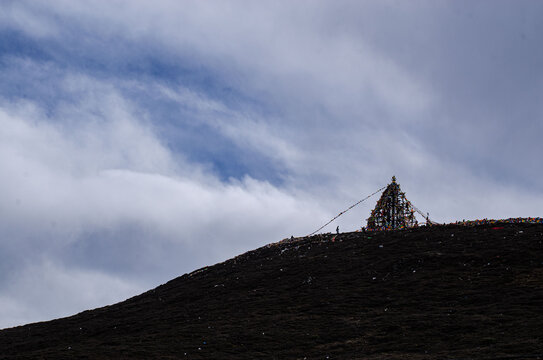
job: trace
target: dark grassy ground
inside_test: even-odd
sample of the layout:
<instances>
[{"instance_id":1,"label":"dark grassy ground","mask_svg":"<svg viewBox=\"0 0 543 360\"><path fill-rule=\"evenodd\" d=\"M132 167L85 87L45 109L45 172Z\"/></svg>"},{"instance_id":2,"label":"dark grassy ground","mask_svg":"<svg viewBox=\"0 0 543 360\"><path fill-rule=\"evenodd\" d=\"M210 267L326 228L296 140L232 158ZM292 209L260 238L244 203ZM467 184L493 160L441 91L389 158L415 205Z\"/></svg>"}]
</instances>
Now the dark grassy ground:
<instances>
[{"instance_id":1,"label":"dark grassy ground","mask_svg":"<svg viewBox=\"0 0 543 360\"><path fill-rule=\"evenodd\" d=\"M341 234L332 242L332 235L323 235L267 246L218 264L175 279L155 289L116 305L89 311L67 318L0 331L0 359L349 359L543 359L543 225L504 224L474 227L446 226L391 232Z\"/></svg>"}]
</instances>

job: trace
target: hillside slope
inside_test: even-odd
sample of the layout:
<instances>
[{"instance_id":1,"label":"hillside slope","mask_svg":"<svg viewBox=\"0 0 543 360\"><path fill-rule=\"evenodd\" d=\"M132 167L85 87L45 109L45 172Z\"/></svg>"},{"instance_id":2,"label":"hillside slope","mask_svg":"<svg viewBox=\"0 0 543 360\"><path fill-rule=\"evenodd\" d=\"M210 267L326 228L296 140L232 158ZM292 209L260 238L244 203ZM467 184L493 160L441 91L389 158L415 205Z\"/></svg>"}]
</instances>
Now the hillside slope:
<instances>
[{"instance_id":1,"label":"hillside slope","mask_svg":"<svg viewBox=\"0 0 543 360\"><path fill-rule=\"evenodd\" d=\"M83 313L67 318L0 331L0 359L326 359L523 359L543 357L543 225L525 224L504 224L470 227L452 225L391 232L347 233L338 236L320 235L266 246L213 266L177 278L155 289L121 303Z\"/></svg>"}]
</instances>

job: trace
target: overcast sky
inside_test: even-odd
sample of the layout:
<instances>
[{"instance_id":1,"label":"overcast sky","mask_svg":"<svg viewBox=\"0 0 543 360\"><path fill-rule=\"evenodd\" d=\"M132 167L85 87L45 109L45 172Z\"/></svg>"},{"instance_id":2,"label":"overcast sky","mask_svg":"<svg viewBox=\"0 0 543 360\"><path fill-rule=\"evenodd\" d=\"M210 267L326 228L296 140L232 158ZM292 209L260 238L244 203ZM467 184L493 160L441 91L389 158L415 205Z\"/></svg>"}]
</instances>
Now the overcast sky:
<instances>
[{"instance_id":1,"label":"overcast sky","mask_svg":"<svg viewBox=\"0 0 543 360\"><path fill-rule=\"evenodd\" d=\"M255 1L78 1L68 0L0 1L0 328L50 319L121 301L190 271L292 235L301 237L317 229L341 210L390 182L395 174L408 199L439 223L465 219L543 216L543 140L543 1ZM353 231L363 226L376 201L374 196L322 231Z\"/></svg>"}]
</instances>

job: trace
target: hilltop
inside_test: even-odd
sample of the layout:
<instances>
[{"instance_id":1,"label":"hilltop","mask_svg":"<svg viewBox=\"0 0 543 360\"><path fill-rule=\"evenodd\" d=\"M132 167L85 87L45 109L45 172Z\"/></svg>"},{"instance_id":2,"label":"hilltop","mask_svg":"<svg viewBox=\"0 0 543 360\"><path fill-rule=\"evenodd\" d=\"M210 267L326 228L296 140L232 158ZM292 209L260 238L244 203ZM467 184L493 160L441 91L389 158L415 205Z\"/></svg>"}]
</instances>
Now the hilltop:
<instances>
[{"instance_id":1,"label":"hilltop","mask_svg":"<svg viewBox=\"0 0 543 360\"><path fill-rule=\"evenodd\" d=\"M492 223L473 226L450 225L390 231L344 233L339 235L324 234L267 245L224 262L186 274L145 293L118 304L80 313L71 317L13 328L0 331L0 359L384 359L522 359L543 358L543 224Z\"/></svg>"}]
</instances>

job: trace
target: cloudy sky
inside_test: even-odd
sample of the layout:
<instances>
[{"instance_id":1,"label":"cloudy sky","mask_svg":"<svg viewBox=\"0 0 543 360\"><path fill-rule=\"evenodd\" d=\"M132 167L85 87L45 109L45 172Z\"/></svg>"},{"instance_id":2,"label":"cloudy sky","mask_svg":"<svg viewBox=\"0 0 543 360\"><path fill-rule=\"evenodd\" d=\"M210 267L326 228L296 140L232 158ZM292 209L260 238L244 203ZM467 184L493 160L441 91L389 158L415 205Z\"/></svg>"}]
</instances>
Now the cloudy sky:
<instances>
[{"instance_id":1,"label":"cloudy sky","mask_svg":"<svg viewBox=\"0 0 543 360\"><path fill-rule=\"evenodd\" d=\"M0 0L0 328L50 319L123 300L200 267L222 261L240 253L286 237L307 235L345 208L388 183L395 174L408 198L436 221L449 222L461 219L543 216L543 166L541 161L543 125L543 3L539 1L276 1L262 2L222 1L146 1ZM364 224L377 198L370 199L322 231L354 231Z\"/></svg>"}]
</instances>

